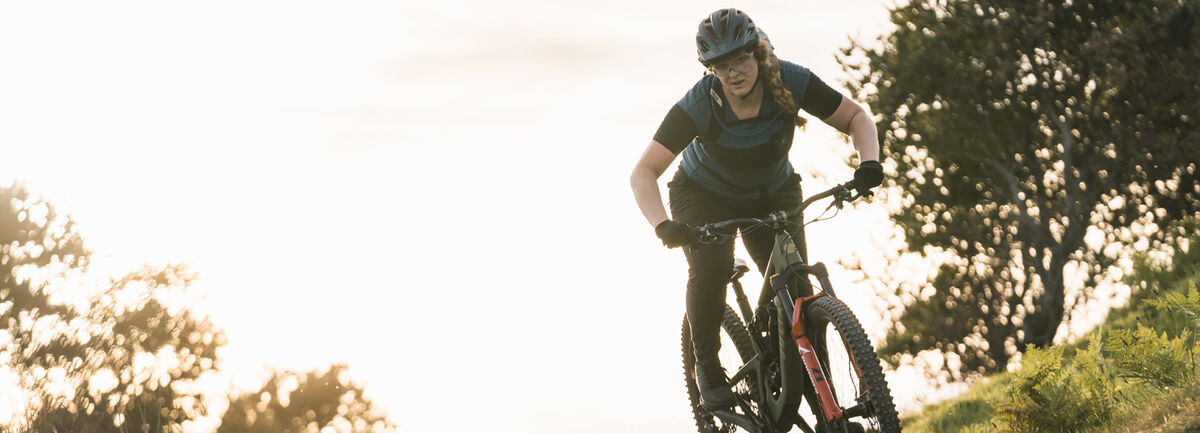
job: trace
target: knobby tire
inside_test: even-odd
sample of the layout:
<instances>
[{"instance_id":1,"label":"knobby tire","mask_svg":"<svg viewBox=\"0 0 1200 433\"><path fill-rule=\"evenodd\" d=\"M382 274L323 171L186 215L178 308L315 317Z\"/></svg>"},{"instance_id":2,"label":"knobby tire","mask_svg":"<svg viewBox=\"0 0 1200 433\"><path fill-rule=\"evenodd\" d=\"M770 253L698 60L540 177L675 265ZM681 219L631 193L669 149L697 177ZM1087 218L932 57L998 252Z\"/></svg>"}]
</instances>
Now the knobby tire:
<instances>
[{"instance_id":1,"label":"knobby tire","mask_svg":"<svg viewBox=\"0 0 1200 433\"><path fill-rule=\"evenodd\" d=\"M682 325L682 353L686 387L694 420L700 433L729 433L739 430L738 426L731 424L724 424L700 405L700 396L694 374L695 360L689 322L685 316ZM752 359L755 353L749 332L739 317L730 306L726 304L721 328L732 341L737 352L743 363ZM751 416L759 417L759 413Z\"/></svg>"}]
</instances>

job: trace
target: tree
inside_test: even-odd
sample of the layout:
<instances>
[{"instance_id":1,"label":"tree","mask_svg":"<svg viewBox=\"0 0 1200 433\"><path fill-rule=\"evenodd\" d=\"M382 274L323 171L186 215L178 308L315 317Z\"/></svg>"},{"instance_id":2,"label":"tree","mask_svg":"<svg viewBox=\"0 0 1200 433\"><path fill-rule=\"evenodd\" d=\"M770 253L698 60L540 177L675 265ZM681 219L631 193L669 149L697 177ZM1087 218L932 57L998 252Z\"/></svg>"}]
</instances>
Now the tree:
<instances>
[{"instance_id":1,"label":"tree","mask_svg":"<svg viewBox=\"0 0 1200 433\"><path fill-rule=\"evenodd\" d=\"M895 170L888 185L902 191L903 207L892 216L912 250L936 249L953 253L959 259L943 266L932 282L934 293L907 306L883 350L892 353L938 349L959 354L966 370L999 370L1016 349L1051 344L1063 319L1068 296L1065 272L1069 265L1084 270L1087 277L1077 282L1084 296L1099 283L1118 257L1109 244L1143 234L1152 248L1179 231L1174 226L1182 217L1197 214L1200 201L1200 81L1195 72L1200 65L1200 0L1084 1L924 0L898 6L890 14L896 30L880 39L876 48L855 41L838 59L855 78L846 84L858 100L865 100L879 117L882 145ZM1144 228L1163 228L1154 235Z\"/></svg>"},{"instance_id":2,"label":"tree","mask_svg":"<svg viewBox=\"0 0 1200 433\"><path fill-rule=\"evenodd\" d=\"M26 398L25 412L9 426L12 431L162 432L179 430L185 423L216 417L206 407L214 401L224 401L225 396L207 392L196 384L216 374L216 349L224 343L223 333L205 318L188 310L186 299L180 299L197 276L185 266L145 267L91 289L85 277L89 254L69 217L59 215L48 202L30 195L22 185L0 188L0 324L8 338L0 345L0 365L12 370L19 377L21 392Z\"/></svg>"},{"instance_id":3,"label":"tree","mask_svg":"<svg viewBox=\"0 0 1200 433\"><path fill-rule=\"evenodd\" d=\"M61 215L46 201L31 194L23 184L14 184L7 187L0 187L0 300L11 303L14 307L0 314L0 329L11 329L16 321L15 311L35 310L50 314L67 312L67 307L50 301L50 294L47 290L46 272L64 273L85 267L90 253L84 246L82 237L76 230L76 224L70 217Z\"/></svg>"},{"instance_id":4,"label":"tree","mask_svg":"<svg viewBox=\"0 0 1200 433\"><path fill-rule=\"evenodd\" d=\"M245 394L233 400L223 418L218 433L298 433L308 431L347 433L378 433L395 431L395 426L389 422L384 414L376 409L371 401L363 396L363 388L350 380L348 369L344 364L336 364L326 369L319 369L304 373L275 371L259 391Z\"/></svg>"}]
</instances>

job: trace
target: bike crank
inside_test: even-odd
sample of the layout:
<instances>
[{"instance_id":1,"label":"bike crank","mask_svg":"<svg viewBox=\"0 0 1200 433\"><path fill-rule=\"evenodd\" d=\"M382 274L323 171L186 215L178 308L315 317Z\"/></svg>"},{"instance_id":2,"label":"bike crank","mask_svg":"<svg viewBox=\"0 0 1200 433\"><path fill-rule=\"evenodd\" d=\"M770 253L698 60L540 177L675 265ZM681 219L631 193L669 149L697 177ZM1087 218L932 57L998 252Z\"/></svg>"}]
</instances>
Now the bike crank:
<instances>
[{"instance_id":1,"label":"bike crank","mask_svg":"<svg viewBox=\"0 0 1200 433\"><path fill-rule=\"evenodd\" d=\"M730 409L722 409L720 410L713 410L709 412L724 421L723 422L736 425L751 433L765 433L751 417L737 413Z\"/></svg>"}]
</instances>

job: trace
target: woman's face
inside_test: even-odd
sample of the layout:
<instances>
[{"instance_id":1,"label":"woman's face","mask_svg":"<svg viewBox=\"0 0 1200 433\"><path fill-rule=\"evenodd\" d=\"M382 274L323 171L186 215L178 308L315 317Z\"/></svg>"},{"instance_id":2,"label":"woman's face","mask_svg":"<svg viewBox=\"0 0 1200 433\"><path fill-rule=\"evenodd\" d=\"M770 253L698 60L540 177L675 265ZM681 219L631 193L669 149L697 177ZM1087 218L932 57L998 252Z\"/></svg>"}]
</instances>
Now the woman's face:
<instances>
[{"instance_id":1,"label":"woman's face","mask_svg":"<svg viewBox=\"0 0 1200 433\"><path fill-rule=\"evenodd\" d=\"M733 96L744 97L753 90L758 72L758 66L751 51L747 50L735 55L731 58L711 65L709 68L720 80L725 90Z\"/></svg>"}]
</instances>

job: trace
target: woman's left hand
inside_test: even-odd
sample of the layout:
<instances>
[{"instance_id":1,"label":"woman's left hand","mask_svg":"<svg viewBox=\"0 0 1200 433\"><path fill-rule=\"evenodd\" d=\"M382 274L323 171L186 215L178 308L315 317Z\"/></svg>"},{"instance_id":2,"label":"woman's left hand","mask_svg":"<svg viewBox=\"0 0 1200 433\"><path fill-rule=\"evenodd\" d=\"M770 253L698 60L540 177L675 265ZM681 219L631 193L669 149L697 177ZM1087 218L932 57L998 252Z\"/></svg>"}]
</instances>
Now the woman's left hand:
<instances>
[{"instance_id":1,"label":"woman's left hand","mask_svg":"<svg viewBox=\"0 0 1200 433\"><path fill-rule=\"evenodd\" d=\"M854 174L854 178L855 186L860 195L865 195L869 194L871 189L881 184L883 178L882 167L878 161L871 160L869 161L862 161Z\"/></svg>"}]
</instances>

